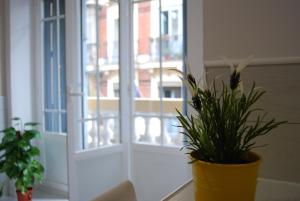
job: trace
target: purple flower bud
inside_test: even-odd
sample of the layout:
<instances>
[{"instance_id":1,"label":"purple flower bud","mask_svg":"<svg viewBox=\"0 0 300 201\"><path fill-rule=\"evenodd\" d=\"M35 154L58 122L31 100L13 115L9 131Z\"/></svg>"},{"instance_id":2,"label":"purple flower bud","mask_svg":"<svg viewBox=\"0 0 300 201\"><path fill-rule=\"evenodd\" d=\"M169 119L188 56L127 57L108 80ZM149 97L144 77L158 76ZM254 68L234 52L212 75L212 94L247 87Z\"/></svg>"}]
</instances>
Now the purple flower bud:
<instances>
[{"instance_id":1,"label":"purple flower bud","mask_svg":"<svg viewBox=\"0 0 300 201\"><path fill-rule=\"evenodd\" d=\"M235 70L234 70L230 77L230 88L233 90L237 88L240 82L240 73Z\"/></svg>"},{"instance_id":2,"label":"purple flower bud","mask_svg":"<svg viewBox=\"0 0 300 201\"><path fill-rule=\"evenodd\" d=\"M191 86L195 87L196 86L196 82L194 76L190 74L188 74L187 77L188 82L192 85Z\"/></svg>"}]
</instances>

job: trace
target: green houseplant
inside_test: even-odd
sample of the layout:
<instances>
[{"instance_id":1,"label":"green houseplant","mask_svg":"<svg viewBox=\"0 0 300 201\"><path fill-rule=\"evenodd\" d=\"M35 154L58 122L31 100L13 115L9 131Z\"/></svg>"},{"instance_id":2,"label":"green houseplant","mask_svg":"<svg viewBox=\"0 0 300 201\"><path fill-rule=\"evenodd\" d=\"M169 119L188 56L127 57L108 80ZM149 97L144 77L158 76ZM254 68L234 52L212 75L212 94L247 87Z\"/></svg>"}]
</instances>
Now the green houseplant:
<instances>
[{"instance_id":1,"label":"green houseplant","mask_svg":"<svg viewBox=\"0 0 300 201\"><path fill-rule=\"evenodd\" d=\"M17 118L13 118L13 122L17 122L16 127L20 127L19 131L13 127L6 128L6 129L0 132L4 134L0 146L1 155L0 156L0 172L6 174L8 178L14 180L18 198L19 201L30 201L32 196L31 195L33 185L37 182L41 182L43 178L44 167L35 159L40 153L38 147L32 145L32 140L40 137L40 132L36 129L37 123L25 123L23 127L21 119ZM4 183L1 186L1 195L2 193Z\"/></svg>"},{"instance_id":2,"label":"green houseplant","mask_svg":"<svg viewBox=\"0 0 300 201\"><path fill-rule=\"evenodd\" d=\"M189 90L191 94L191 99L190 104L194 111L191 115L185 115L177 110L180 125L183 129L182 133L186 136L185 144L183 148L187 149L191 159L193 172L196 200L205 201L217 201L221 200L240 201L254 201L258 168L261 160L259 156L251 151L256 145L255 139L260 136L268 134L273 129L285 122L276 122L275 119L265 120L265 113L263 109L254 107L255 104L266 91L256 87L254 82L249 92L245 92L242 87L240 72L248 64L249 58L236 66L227 61L231 68L230 81L227 86L222 80L220 88L216 87L216 79L212 82L211 87L200 87L199 82L196 82L195 77L190 73L185 76L181 71L183 82ZM250 118L255 120L250 121Z\"/></svg>"}]
</instances>

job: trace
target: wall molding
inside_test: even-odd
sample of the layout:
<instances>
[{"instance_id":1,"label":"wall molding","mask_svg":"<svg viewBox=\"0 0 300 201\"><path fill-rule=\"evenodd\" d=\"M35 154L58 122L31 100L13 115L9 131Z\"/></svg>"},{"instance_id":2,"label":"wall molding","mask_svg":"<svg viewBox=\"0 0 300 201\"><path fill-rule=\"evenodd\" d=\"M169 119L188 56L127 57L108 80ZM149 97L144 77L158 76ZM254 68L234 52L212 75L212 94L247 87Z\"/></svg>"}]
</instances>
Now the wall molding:
<instances>
[{"instance_id":1,"label":"wall molding","mask_svg":"<svg viewBox=\"0 0 300 201\"><path fill-rule=\"evenodd\" d=\"M264 66L273 65L292 64L300 64L300 57L276 57L272 58L260 58L254 59L250 62L249 66L258 66L262 65ZM208 60L204 61L204 66L208 68L219 67L225 67L229 65L221 59L219 60ZM235 65L239 64L242 60L243 59L234 59L230 61L234 62L232 63Z\"/></svg>"},{"instance_id":2,"label":"wall molding","mask_svg":"<svg viewBox=\"0 0 300 201\"><path fill-rule=\"evenodd\" d=\"M258 178L257 197L259 201L271 201L269 200L276 201L296 201L300 200L300 183L296 183L292 182L282 181L271 179L262 178Z\"/></svg>"},{"instance_id":3,"label":"wall molding","mask_svg":"<svg viewBox=\"0 0 300 201\"><path fill-rule=\"evenodd\" d=\"M4 96L0 96L0 130L4 129L6 125L6 111L5 102L5 98Z\"/></svg>"}]
</instances>

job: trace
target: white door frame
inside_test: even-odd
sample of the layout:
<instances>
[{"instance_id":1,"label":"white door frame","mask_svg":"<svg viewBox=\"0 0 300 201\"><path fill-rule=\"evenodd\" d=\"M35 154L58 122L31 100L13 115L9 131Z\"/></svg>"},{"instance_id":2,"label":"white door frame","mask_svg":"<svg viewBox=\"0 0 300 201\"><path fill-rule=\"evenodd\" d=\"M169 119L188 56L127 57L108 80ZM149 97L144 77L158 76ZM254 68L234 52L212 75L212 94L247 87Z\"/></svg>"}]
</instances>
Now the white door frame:
<instances>
[{"instance_id":1,"label":"white door frame","mask_svg":"<svg viewBox=\"0 0 300 201\"><path fill-rule=\"evenodd\" d=\"M66 30L66 73L67 89L67 93L74 92L78 92L80 83L73 83L72 80L80 80L81 59L80 26L80 0L65 0ZM78 124L78 120L80 119L80 98L67 95L67 103L68 123L67 121L68 129L67 142L68 164L68 172L69 194L69 200L74 201L78 201L77 191L77 187L76 164L75 166L76 158L76 138L78 134L78 129L76 128ZM77 88L74 86L78 86Z\"/></svg>"},{"instance_id":2,"label":"white door frame","mask_svg":"<svg viewBox=\"0 0 300 201\"><path fill-rule=\"evenodd\" d=\"M66 0L66 54L67 94L67 103L68 125L67 143L68 151L68 171L69 193L69 200L74 201L78 201L78 189L79 185L77 167L77 163L80 158L84 158L91 157L95 155L109 153L109 150L101 150L101 148L91 151L79 151L78 139L81 135L82 130L79 126L79 119L81 119L81 88L81 63L82 65L81 54L81 1L79 0ZM131 155L131 134L132 126L128 122L129 118L132 118L131 111L131 96L127 95L131 93L131 73L130 68L132 60L131 42L132 38L131 29L131 17L132 13L130 11L131 5L130 0L120 0L120 33L127 33L125 34L120 34L120 48L128 50L119 55L120 63L120 85L122 101L120 101L121 137L121 145L112 146L110 150L114 152L123 152L123 160L124 166L123 179L131 179L131 160L129 156Z\"/></svg>"}]
</instances>

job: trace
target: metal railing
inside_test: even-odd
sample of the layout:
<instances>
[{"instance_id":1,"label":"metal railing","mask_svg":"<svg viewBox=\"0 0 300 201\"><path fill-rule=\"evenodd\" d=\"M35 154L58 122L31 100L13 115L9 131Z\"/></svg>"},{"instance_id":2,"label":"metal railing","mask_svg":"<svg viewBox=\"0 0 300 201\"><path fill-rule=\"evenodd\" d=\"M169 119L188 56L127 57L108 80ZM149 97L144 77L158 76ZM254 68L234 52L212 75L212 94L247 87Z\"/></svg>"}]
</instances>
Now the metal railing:
<instances>
[{"instance_id":1,"label":"metal railing","mask_svg":"<svg viewBox=\"0 0 300 201\"><path fill-rule=\"evenodd\" d=\"M154 38L149 38L149 48L148 52L142 55L149 55L149 62L157 62L160 60L160 56L162 57L162 61L177 61L183 59L183 35L166 35L159 38L160 37ZM109 65L118 64L119 60L119 41L114 41L108 42L101 43L101 48L104 49L105 55L99 55L99 59L102 61L97 61L103 65ZM92 44L86 44L88 55L88 62L87 60L88 65L95 65L96 61L96 45L91 43ZM140 43L144 41L137 41L136 45L140 45ZM160 55L160 41L161 43L161 49L162 53ZM139 57L139 53L136 53L135 57Z\"/></svg>"},{"instance_id":2,"label":"metal railing","mask_svg":"<svg viewBox=\"0 0 300 201\"><path fill-rule=\"evenodd\" d=\"M153 61L159 61L160 57L160 47L159 43L161 42L161 46L162 54L161 52L162 60L163 61L167 61L180 60L182 59L183 51L183 36L181 35L166 35L159 38L150 38L150 49L149 54L150 52L150 60Z\"/></svg>"},{"instance_id":3,"label":"metal railing","mask_svg":"<svg viewBox=\"0 0 300 201\"><path fill-rule=\"evenodd\" d=\"M111 42L105 42L101 43L101 49L99 52L99 56L96 55L98 46L94 43L89 43L91 44L86 43L87 55L87 62L86 60L87 65L96 65L97 59L98 58L99 58L99 62L98 60L99 65L111 65L118 64L119 62L119 41L113 41Z\"/></svg>"}]
</instances>

